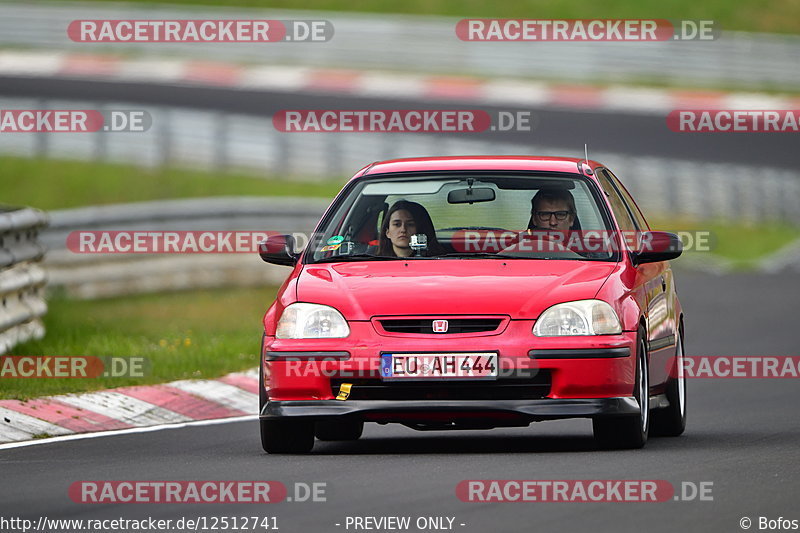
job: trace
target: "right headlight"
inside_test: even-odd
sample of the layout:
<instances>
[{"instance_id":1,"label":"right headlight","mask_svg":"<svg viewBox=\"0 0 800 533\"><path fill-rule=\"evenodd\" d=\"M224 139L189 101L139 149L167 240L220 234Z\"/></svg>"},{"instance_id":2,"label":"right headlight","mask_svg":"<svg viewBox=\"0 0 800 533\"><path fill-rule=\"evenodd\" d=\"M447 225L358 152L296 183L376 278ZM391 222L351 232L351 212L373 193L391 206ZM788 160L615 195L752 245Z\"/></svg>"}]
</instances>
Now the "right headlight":
<instances>
[{"instance_id":1,"label":"right headlight","mask_svg":"<svg viewBox=\"0 0 800 533\"><path fill-rule=\"evenodd\" d=\"M563 336L581 336L619 334L622 330L621 324L614 310L608 303L601 300L581 300L554 305L543 312L533 327L533 334L540 337Z\"/></svg>"},{"instance_id":2,"label":"right headlight","mask_svg":"<svg viewBox=\"0 0 800 533\"><path fill-rule=\"evenodd\" d=\"M294 303L285 308L278 322L276 330L276 337L283 339L345 338L350 334L349 326L340 312L332 307L318 304L306 303Z\"/></svg>"}]
</instances>

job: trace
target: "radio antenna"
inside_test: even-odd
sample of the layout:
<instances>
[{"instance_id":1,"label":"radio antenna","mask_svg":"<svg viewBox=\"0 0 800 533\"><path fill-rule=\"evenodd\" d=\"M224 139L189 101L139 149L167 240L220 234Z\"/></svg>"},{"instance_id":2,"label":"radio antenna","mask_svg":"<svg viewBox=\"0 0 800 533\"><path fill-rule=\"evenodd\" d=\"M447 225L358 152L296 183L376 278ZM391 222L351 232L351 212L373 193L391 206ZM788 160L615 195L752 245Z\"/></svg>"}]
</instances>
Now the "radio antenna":
<instances>
[{"instance_id":1,"label":"radio antenna","mask_svg":"<svg viewBox=\"0 0 800 533\"><path fill-rule=\"evenodd\" d=\"M587 175L592 175L593 173L588 161L588 144L586 143L584 144L585 154L585 158L584 160L586 167L585 171Z\"/></svg>"}]
</instances>

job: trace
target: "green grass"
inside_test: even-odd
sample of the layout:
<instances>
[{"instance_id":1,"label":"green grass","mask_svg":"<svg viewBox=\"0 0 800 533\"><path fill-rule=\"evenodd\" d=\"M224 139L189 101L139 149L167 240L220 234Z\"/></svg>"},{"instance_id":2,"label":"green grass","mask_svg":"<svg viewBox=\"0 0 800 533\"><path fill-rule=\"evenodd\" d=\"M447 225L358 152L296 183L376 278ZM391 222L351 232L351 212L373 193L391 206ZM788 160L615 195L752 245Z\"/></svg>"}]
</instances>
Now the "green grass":
<instances>
[{"instance_id":1,"label":"green grass","mask_svg":"<svg viewBox=\"0 0 800 533\"><path fill-rule=\"evenodd\" d=\"M226 7L241 6L264 8L303 9L354 12L393 13L432 15L442 15L466 18L474 17L495 18L654 18L715 20L726 30L792 33L800 33L800 3L795 0L773 0L767 3L759 0L707 0L700 2L689 0L675 0L671 2L656 0L608 0L601 2L590 0L517 0L513 2L487 2L480 0L367 0L346 1L342 0L306 0L301 3L291 0L171 0L167 2L156 0L135 0L141 3L158 4L209 5Z\"/></svg>"},{"instance_id":2,"label":"green grass","mask_svg":"<svg viewBox=\"0 0 800 533\"><path fill-rule=\"evenodd\" d=\"M666 221L661 219L650 222L652 228L666 231L679 232L692 232L699 231L710 232L710 252L689 250L686 254L704 254L709 253L717 257L731 261L734 268L745 270L756 266L757 261L777 251L788 244L800 238L800 228L779 222L754 225L738 224L722 221L718 221L705 223L697 221ZM684 245L688 245L688 240L683 236Z\"/></svg>"},{"instance_id":3,"label":"green grass","mask_svg":"<svg viewBox=\"0 0 800 533\"><path fill-rule=\"evenodd\" d=\"M93 205L167 199L218 196L311 196L333 198L348 178L320 182L280 179L273 177L264 178L232 174L217 174L200 171L169 168L161 169L146 169L131 165L47 159L31 159L19 157L0 157L0 202L11 205L25 205L47 210Z\"/></svg>"},{"instance_id":4,"label":"green grass","mask_svg":"<svg viewBox=\"0 0 800 533\"><path fill-rule=\"evenodd\" d=\"M150 372L143 378L67 378L28 379L0 378L0 398L25 399L39 396L104 389L123 386L149 384L192 378L211 378L257 366L263 314L274 299L277 289L273 287L252 289L201 290L189 292L133 296L93 301L80 301L57 297L49 301L49 309L45 319L46 335L42 340L34 341L15 347L9 355L67 355L145 357Z\"/></svg>"},{"instance_id":5,"label":"green grass","mask_svg":"<svg viewBox=\"0 0 800 533\"><path fill-rule=\"evenodd\" d=\"M715 224L710 226L710 230L717 238L717 243L714 252L723 257L746 263L752 260L775 252L788 243L800 237L800 228L777 224L754 227L729 227Z\"/></svg>"}]
</instances>

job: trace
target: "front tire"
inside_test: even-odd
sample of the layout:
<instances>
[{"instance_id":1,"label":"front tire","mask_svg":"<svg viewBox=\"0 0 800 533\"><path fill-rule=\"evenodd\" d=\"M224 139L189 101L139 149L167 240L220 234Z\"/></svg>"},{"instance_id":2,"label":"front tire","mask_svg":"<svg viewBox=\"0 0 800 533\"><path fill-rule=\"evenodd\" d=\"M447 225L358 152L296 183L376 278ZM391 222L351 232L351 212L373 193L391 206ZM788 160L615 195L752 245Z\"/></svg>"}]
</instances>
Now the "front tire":
<instances>
[{"instance_id":1,"label":"front tire","mask_svg":"<svg viewBox=\"0 0 800 533\"><path fill-rule=\"evenodd\" d=\"M649 404L649 381L648 360L644 332L640 330L637 341L636 377L634 387L634 398L638 401L640 408L640 414L631 416L593 418L593 431L595 440L599 447L605 449L635 449L643 447L648 438L650 421Z\"/></svg>"},{"instance_id":2,"label":"front tire","mask_svg":"<svg viewBox=\"0 0 800 533\"><path fill-rule=\"evenodd\" d=\"M652 431L655 436L664 436L673 437L681 435L685 431L686 423L686 379L684 373L683 329L681 328L678 333L676 341L676 377L669 379L666 390L666 395L670 405L666 408L654 410L652 420Z\"/></svg>"},{"instance_id":3,"label":"front tire","mask_svg":"<svg viewBox=\"0 0 800 533\"><path fill-rule=\"evenodd\" d=\"M262 338L261 347L259 351L261 355L259 361L259 416L267 402L267 397L265 388L264 377L264 371L263 350L265 334L262 334Z\"/></svg>"}]
</instances>

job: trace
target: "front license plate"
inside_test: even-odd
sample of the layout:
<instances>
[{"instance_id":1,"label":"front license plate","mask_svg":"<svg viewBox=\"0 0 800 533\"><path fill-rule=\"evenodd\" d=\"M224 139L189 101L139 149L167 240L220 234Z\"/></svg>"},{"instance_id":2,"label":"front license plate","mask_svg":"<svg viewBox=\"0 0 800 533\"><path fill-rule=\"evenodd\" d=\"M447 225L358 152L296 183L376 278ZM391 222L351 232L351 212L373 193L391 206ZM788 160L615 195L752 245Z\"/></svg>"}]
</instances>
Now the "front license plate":
<instances>
[{"instance_id":1,"label":"front license plate","mask_svg":"<svg viewBox=\"0 0 800 533\"><path fill-rule=\"evenodd\" d=\"M426 379L494 379L498 376L497 353L461 353L439 354L421 354L405 353L403 354L381 354L381 376L383 380Z\"/></svg>"}]
</instances>

